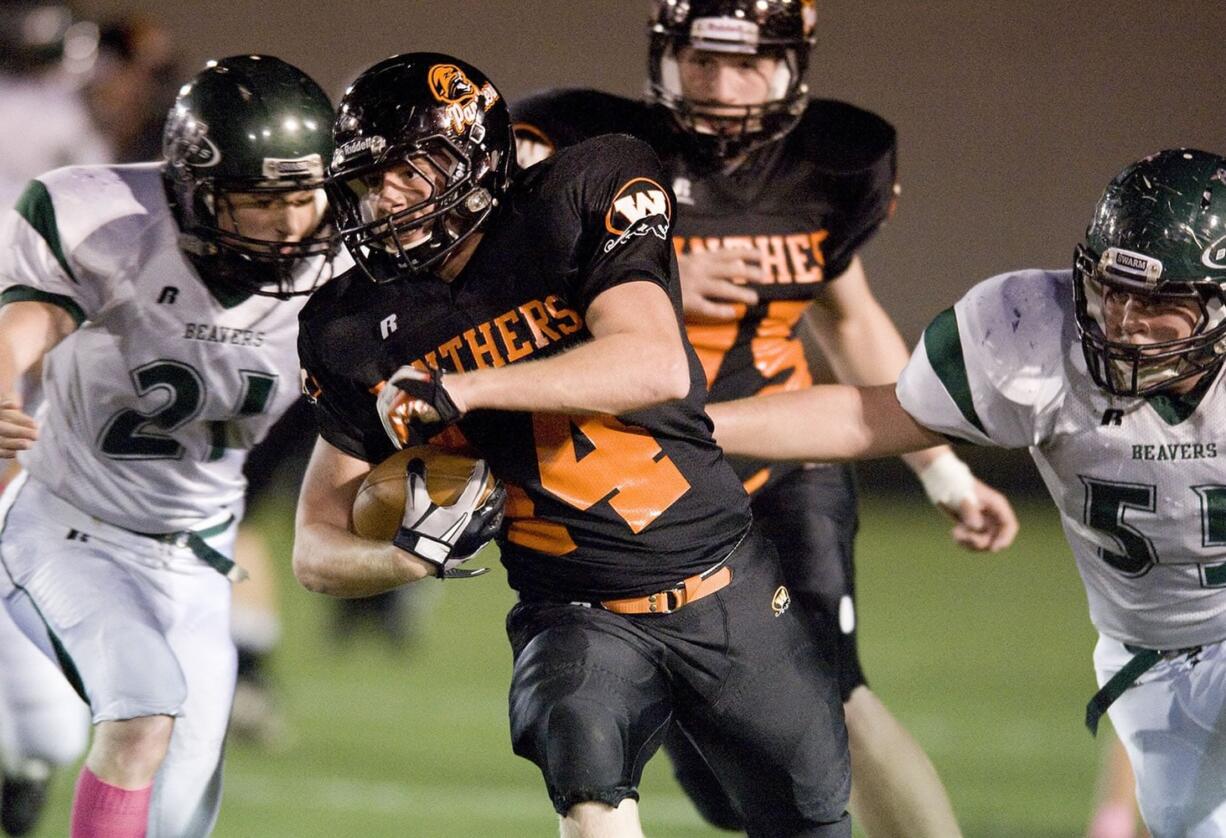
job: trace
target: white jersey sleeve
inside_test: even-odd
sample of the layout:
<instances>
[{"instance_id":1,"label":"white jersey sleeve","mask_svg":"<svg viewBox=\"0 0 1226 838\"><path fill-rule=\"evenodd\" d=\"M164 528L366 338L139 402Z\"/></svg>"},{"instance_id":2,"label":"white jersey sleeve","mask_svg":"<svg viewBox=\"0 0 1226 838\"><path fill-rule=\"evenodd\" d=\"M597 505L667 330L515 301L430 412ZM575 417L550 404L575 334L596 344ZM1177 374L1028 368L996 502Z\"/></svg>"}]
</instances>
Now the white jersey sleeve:
<instances>
[{"instance_id":1,"label":"white jersey sleeve","mask_svg":"<svg viewBox=\"0 0 1226 838\"><path fill-rule=\"evenodd\" d=\"M78 323L96 318L113 294L115 280L123 274L113 252L103 252L90 244L91 236L106 227L110 237L116 229L138 241L148 222L148 213L112 169L103 167L77 167L50 172L29 183L14 207L4 212L0 224L0 303L31 300L54 303L69 312Z\"/></svg>"},{"instance_id":2,"label":"white jersey sleeve","mask_svg":"<svg viewBox=\"0 0 1226 838\"><path fill-rule=\"evenodd\" d=\"M925 331L897 385L898 402L920 424L943 435L983 445L1017 448L1038 445L1050 430L1050 423L1063 395L1063 336L1071 326L1060 296L1068 292L1067 274L1034 270L996 276L975 286L954 306L938 315Z\"/></svg>"}]
</instances>

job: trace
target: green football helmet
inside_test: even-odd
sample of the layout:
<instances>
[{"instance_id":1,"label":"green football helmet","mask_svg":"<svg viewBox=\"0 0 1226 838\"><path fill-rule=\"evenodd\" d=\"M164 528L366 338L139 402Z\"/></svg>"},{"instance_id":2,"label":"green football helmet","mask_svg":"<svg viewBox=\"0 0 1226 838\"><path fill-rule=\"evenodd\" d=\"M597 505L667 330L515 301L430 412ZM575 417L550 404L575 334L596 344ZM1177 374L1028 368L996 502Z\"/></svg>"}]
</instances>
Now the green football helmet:
<instances>
[{"instance_id":1,"label":"green football helmet","mask_svg":"<svg viewBox=\"0 0 1226 838\"><path fill-rule=\"evenodd\" d=\"M1143 397L1169 388L1177 382L1216 371L1226 357L1226 157L1190 149L1163 150L1128 167L1110 182L1097 205L1084 242L1075 249L1074 288L1077 327L1089 371L1095 383L1112 394ZM1184 305L1200 314L1190 337L1140 345L1110 337L1104 310L1110 294L1128 295L1155 305L1166 303Z\"/></svg>"},{"instance_id":2,"label":"green football helmet","mask_svg":"<svg viewBox=\"0 0 1226 838\"><path fill-rule=\"evenodd\" d=\"M164 177L180 230L180 245L208 284L237 292L284 296L308 293L328 276L335 247L323 189L324 168L332 153L332 105L323 90L302 71L274 57L253 55L215 60L181 88L167 119L163 137ZM271 223L256 236L241 231L236 196L241 196L244 207L263 208L265 212L306 212L314 227L301 235L288 233L289 221Z\"/></svg>"}]
</instances>

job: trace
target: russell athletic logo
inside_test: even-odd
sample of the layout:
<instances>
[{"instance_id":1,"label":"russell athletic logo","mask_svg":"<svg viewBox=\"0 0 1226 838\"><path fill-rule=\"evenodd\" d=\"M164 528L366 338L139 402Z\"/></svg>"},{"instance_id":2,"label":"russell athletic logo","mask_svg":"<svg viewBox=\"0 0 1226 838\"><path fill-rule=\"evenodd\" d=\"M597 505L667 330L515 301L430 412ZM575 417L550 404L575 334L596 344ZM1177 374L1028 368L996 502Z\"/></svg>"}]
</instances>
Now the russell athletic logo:
<instances>
[{"instance_id":1,"label":"russell athletic logo","mask_svg":"<svg viewBox=\"0 0 1226 838\"><path fill-rule=\"evenodd\" d=\"M671 222L672 207L667 191L652 179L639 177L628 181L617 192L605 216L605 225L608 232L617 237L604 245L604 252L609 252L619 245L639 236L654 235L663 240L667 240Z\"/></svg>"}]
</instances>

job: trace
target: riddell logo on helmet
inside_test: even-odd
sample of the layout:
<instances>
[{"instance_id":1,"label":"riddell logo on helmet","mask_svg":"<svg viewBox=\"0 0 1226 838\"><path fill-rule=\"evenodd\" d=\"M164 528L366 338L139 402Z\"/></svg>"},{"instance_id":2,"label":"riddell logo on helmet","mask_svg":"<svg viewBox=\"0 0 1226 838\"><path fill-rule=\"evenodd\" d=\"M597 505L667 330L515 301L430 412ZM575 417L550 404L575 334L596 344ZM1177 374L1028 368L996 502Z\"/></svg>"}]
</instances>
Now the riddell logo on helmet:
<instances>
[{"instance_id":1,"label":"riddell logo on helmet","mask_svg":"<svg viewBox=\"0 0 1226 838\"><path fill-rule=\"evenodd\" d=\"M743 48L756 49L760 38L759 26L753 22L731 18L714 17L694 19L690 31L690 40L695 48L704 49L725 50L732 46Z\"/></svg>"},{"instance_id":2,"label":"riddell logo on helmet","mask_svg":"<svg viewBox=\"0 0 1226 838\"><path fill-rule=\"evenodd\" d=\"M460 68L452 64L441 64L432 66L428 73L428 81L431 92L435 99L447 105L445 116L447 125L458 134L462 134L466 128L476 122L479 99L484 99L483 109L488 111L500 97L494 87L488 82L479 90ZM481 142L479 138L474 138L476 142Z\"/></svg>"}]
</instances>

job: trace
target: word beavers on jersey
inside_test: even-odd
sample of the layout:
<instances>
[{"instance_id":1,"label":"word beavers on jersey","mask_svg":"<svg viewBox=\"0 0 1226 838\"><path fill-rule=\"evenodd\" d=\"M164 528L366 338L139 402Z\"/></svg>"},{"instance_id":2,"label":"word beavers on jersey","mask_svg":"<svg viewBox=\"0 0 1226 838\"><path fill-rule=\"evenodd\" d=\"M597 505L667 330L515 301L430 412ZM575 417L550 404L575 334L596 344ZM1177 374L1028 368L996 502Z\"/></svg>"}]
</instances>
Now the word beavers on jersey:
<instances>
[{"instance_id":1,"label":"word beavers on jersey","mask_svg":"<svg viewBox=\"0 0 1226 838\"><path fill-rule=\"evenodd\" d=\"M265 332L221 326L205 323L187 323L185 327L184 339L229 344L247 347L258 347L264 344L265 338Z\"/></svg>"},{"instance_id":2,"label":"word beavers on jersey","mask_svg":"<svg viewBox=\"0 0 1226 838\"><path fill-rule=\"evenodd\" d=\"M412 365L461 371L502 366L516 361L578 332L584 328L584 321L578 313L569 307L556 295L550 295L541 300L531 300L481 323L448 340ZM440 368L440 359L446 359Z\"/></svg>"},{"instance_id":3,"label":"word beavers on jersey","mask_svg":"<svg viewBox=\"0 0 1226 838\"><path fill-rule=\"evenodd\" d=\"M1197 460L1217 458L1216 443L1168 443L1151 445L1131 445L1132 460L1157 461Z\"/></svg>"}]
</instances>

